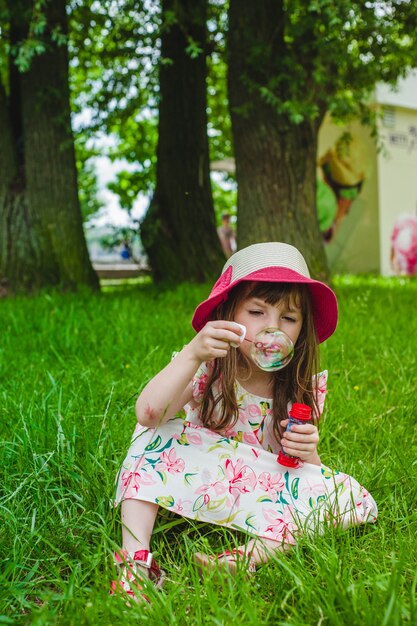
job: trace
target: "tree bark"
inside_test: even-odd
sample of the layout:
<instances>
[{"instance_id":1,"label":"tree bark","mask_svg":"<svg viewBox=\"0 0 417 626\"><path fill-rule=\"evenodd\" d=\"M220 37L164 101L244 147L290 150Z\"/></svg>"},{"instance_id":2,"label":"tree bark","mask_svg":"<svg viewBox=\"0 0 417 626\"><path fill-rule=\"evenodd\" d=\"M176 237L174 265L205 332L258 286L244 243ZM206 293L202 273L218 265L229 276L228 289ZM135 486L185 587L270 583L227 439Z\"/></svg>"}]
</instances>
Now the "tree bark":
<instances>
[{"instance_id":1,"label":"tree bark","mask_svg":"<svg viewBox=\"0 0 417 626\"><path fill-rule=\"evenodd\" d=\"M11 292L33 290L47 285L73 289L80 285L86 285L94 289L98 289L98 279L91 265L84 237L78 194L74 146L70 123L67 47L53 42L52 30L58 28L63 34L67 33L65 0L55 0L46 4L47 30L43 35L45 52L33 58L29 71L20 75L14 64L10 63L10 95L8 101L4 89L0 96L0 124L8 154L4 158L9 164L0 176L0 276L7 281ZM32 2L11 3L11 38L18 43L26 34Z\"/></svg>"},{"instance_id":2,"label":"tree bark","mask_svg":"<svg viewBox=\"0 0 417 626\"><path fill-rule=\"evenodd\" d=\"M299 124L291 123L288 116L278 113L277 101L269 94L271 102L267 101L268 93L262 96L261 89L272 85L285 70L282 65L284 54L283 22L284 18L282 3L271 0L255 3L250 0L230 0L228 46L229 58L228 84L238 188L238 209L237 240L240 248L256 242L281 241L295 245L303 253L313 275L318 278L326 279L329 275L327 263L318 223L316 207L316 166L318 134L324 111L314 120L305 120ZM278 93L278 87L273 93L281 102L286 100L286 93Z\"/></svg>"},{"instance_id":3,"label":"tree bark","mask_svg":"<svg viewBox=\"0 0 417 626\"><path fill-rule=\"evenodd\" d=\"M163 13L169 12L175 14L176 21L173 25L163 27L161 37L159 128L157 175L156 189L148 211L141 225L141 237L150 262L155 280L177 283L186 280L199 282L217 276L225 260L217 236L211 190L207 130L206 97L206 18L207 0L162 0ZM191 40L197 43L203 50L194 58L185 50Z\"/></svg>"},{"instance_id":4,"label":"tree bark","mask_svg":"<svg viewBox=\"0 0 417 626\"><path fill-rule=\"evenodd\" d=\"M35 290L45 284L44 267L42 260L48 262L48 247L43 236L40 221L36 217L27 200L23 147L24 143L21 124L20 74L12 63L10 69L10 98L7 97L3 85L0 85L0 135L2 142L0 153L0 278L2 295L8 292Z\"/></svg>"}]
</instances>

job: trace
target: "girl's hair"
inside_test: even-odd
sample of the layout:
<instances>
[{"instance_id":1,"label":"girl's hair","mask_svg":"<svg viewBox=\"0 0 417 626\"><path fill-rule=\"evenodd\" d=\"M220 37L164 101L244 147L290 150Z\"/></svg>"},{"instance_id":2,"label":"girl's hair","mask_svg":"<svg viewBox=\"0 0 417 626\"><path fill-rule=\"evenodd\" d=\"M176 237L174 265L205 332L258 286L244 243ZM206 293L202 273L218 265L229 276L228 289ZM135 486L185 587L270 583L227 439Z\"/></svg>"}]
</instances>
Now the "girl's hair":
<instances>
[{"instance_id":1,"label":"girl's hair","mask_svg":"<svg viewBox=\"0 0 417 626\"><path fill-rule=\"evenodd\" d=\"M302 284L290 283L275 283L247 282L241 283L231 290L227 301L218 306L215 312L215 319L233 320L237 306L244 300L251 298L259 298L272 305L284 302L288 305L292 303L301 309L303 320L301 331L296 343L293 358L286 367L273 373L273 429L276 436L281 439L283 430L280 425L280 421L288 417L287 402L298 402L311 406L314 423L318 423L319 415L317 399L317 389L313 377L319 370L319 358L318 343L312 315L312 307L308 287ZM253 365L240 350L229 350L227 357L214 360L212 369L209 374L201 405L200 417L204 426L220 433L235 425L238 420L239 410L235 390L235 383L238 371L242 372L246 369L249 375ZM214 397L213 384L219 380L220 393ZM218 405L221 409L220 417L215 417L215 409Z\"/></svg>"}]
</instances>

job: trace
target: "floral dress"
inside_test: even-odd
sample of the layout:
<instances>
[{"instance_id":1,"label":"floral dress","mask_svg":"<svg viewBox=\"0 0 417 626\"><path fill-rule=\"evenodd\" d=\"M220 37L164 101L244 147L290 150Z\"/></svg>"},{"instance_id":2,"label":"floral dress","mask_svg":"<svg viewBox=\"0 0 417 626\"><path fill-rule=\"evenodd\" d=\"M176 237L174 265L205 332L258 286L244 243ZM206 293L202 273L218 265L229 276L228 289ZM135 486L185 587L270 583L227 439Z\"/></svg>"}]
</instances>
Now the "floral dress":
<instances>
[{"instance_id":1,"label":"floral dress","mask_svg":"<svg viewBox=\"0 0 417 626\"><path fill-rule=\"evenodd\" d=\"M328 468L300 462L297 468L287 468L276 462L280 446L273 434L271 400L249 393L236 381L236 395L239 407L239 418L236 424L225 433L219 434L202 426L199 413L208 373L208 364L202 364L193 380L193 400L185 409L185 418L177 416L155 429L136 425L129 450L117 478L115 506L125 499L136 499L154 503L188 518L221 525L280 542L294 543L299 532L321 532L327 524L339 524L343 526L376 521L377 507L373 497L351 476ZM323 372L316 377L319 407L322 412L326 392L327 372Z\"/></svg>"}]
</instances>

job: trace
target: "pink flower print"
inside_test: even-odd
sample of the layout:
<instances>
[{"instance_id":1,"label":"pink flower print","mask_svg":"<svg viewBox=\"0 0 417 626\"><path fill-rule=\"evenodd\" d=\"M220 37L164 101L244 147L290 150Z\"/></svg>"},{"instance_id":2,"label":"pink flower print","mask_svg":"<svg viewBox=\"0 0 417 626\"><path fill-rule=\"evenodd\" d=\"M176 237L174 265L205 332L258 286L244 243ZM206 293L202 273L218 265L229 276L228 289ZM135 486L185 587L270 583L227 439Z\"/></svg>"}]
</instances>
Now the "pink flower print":
<instances>
[{"instance_id":1,"label":"pink flower print","mask_svg":"<svg viewBox=\"0 0 417 626\"><path fill-rule=\"evenodd\" d=\"M180 435L177 433L173 434L173 439L177 440L183 445L201 445L202 441L200 434L193 432L189 431L185 432L185 428Z\"/></svg>"},{"instance_id":2,"label":"pink flower print","mask_svg":"<svg viewBox=\"0 0 417 626\"><path fill-rule=\"evenodd\" d=\"M190 501L185 501L180 498L179 498L174 505L171 510L180 515L184 515L184 510L189 512L190 508Z\"/></svg>"},{"instance_id":3,"label":"pink flower print","mask_svg":"<svg viewBox=\"0 0 417 626\"><path fill-rule=\"evenodd\" d=\"M245 410L243 409L239 409L239 420L238 418L239 423L243 424L247 424L248 422L248 416Z\"/></svg>"},{"instance_id":4,"label":"pink flower print","mask_svg":"<svg viewBox=\"0 0 417 626\"><path fill-rule=\"evenodd\" d=\"M217 481L213 483L207 483L203 484L197 489L195 491L196 494L201 494L209 492L211 490L213 490L216 496L221 495L225 493L226 489L225 485L221 482Z\"/></svg>"},{"instance_id":5,"label":"pink flower print","mask_svg":"<svg viewBox=\"0 0 417 626\"><path fill-rule=\"evenodd\" d=\"M255 418L261 418L262 416L262 412L260 406L257 404L253 403L248 405L246 409L247 414L251 419L252 420Z\"/></svg>"},{"instance_id":6,"label":"pink flower print","mask_svg":"<svg viewBox=\"0 0 417 626\"><path fill-rule=\"evenodd\" d=\"M326 490L324 487L322 482L313 484L305 480L305 485L300 491L300 493L305 495L307 499L311 498L315 498L322 495L326 495Z\"/></svg>"},{"instance_id":7,"label":"pink flower print","mask_svg":"<svg viewBox=\"0 0 417 626\"><path fill-rule=\"evenodd\" d=\"M171 449L168 453L164 452L161 454L160 461L155 467L155 469L163 471L165 470L172 474L175 474L183 472L185 467L185 463L183 459L179 458L177 460L175 450Z\"/></svg>"},{"instance_id":8,"label":"pink flower print","mask_svg":"<svg viewBox=\"0 0 417 626\"><path fill-rule=\"evenodd\" d=\"M123 499L134 498L137 496L141 485L146 486L156 484L156 482L147 471L142 469L146 462L145 458L142 456L136 464L133 471L124 471L121 478L123 489Z\"/></svg>"},{"instance_id":9,"label":"pink flower print","mask_svg":"<svg viewBox=\"0 0 417 626\"><path fill-rule=\"evenodd\" d=\"M263 512L265 518L270 524L265 530L266 533L270 534L272 539L279 542L285 541L285 543L294 545L296 542L294 536L294 532L297 528L293 516L293 507L287 506L282 513L279 512L273 509L265 509Z\"/></svg>"},{"instance_id":10,"label":"pink flower print","mask_svg":"<svg viewBox=\"0 0 417 626\"><path fill-rule=\"evenodd\" d=\"M203 433L205 437L209 437L213 439L218 439L220 434L214 431L196 424L191 421L187 420L186 419L185 424L185 425L191 429L202 432ZM197 417L199 417L199 408L197 411ZM190 432L189 430L188 433Z\"/></svg>"},{"instance_id":11,"label":"pink flower print","mask_svg":"<svg viewBox=\"0 0 417 626\"><path fill-rule=\"evenodd\" d=\"M280 492L284 489L285 483L283 479L282 473L272 475L268 472L264 472L259 475L258 481L259 483L267 493L269 498L273 501L276 501L278 492Z\"/></svg>"},{"instance_id":12,"label":"pink flower print","mask_svg":"<svg viewBox=\"0 0 417 626\"><path fill-rule=\"evenodd\" d=\"M210 500L210 496L206 493L205 494L199 495L194 502L192 507L192 511L195 512L205 507L209 504Z\"/></svg>"},{"instance_id":13,"label":"pink flower print","mask_svg":"<svg viewBox=\"0 0 417 626\"><path fill-rule=\"evenodd\" d=\"M225 475L229 482L229 491L232 495L236 496L242 493L249 493L254 491L257 481L255 472L247 465L244 465L244 459L239 458L234 465L230 458L226 460L225 467Z\"/></svg>"},{"instance_id":14,"label":"pink flower print","mask_svg":"<svg viewBox=\"0 0 417 626\"><path fill-rule=\"evenodd\" d=\"M187 433L187 437L190 444L197 445L201 445L202 443L202 439L200 434L196 432L192 432L188 431Z\"/></svg>"},{"instance_id":15,"label":"pink flower print","mask_svg":"<svg viewBox=\"0 0 417 626\"><path fill-rule=\"evenodd\" d=\"M243 435L243 441L248 444L251 445L255 445L259 444L259 441L254 433L244 432Z\"/></svg>"},{"instance_id":16,"label":"pink flower print","mask_svg":"<svg viewBox=\"0 0 417 626\"><path fill-rule=\"evenodd\" d=\"M172 508L173 511L178 514L181 515L183 512L182 500L180 498L175 505Z\"/></svg>"},{"instance_id":17,"label":"pink flower print","mask_svg":"<svg viewBox=\"0 0 417 626\"><path fill-rule=\"evenodd\" d=\"M206 373L202 373L199 377L194 380L193 385L193 395L194 399L198 400L201 399L204 393L207 384L208 376Z\"/></svg>"}]
</instances>

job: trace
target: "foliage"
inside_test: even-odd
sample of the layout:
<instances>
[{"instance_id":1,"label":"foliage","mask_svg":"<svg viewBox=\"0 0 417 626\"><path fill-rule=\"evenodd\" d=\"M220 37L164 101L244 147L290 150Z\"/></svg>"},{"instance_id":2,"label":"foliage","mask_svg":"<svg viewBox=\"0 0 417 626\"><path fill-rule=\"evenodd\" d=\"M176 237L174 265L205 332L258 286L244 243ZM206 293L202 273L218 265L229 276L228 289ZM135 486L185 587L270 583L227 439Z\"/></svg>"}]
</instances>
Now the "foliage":
<instances>
[{"instance_id":1,"label":"foliage","mask_svg":"<svg viewBox=\"0 0 417 626\"><path fill-rule=\"evenodd\" d=\"M287 0L282 5L282 12L277 15L276 36L271 47L272 79L260 61L263 48L254 46L250 51L252 63L258 67L258 79L250 88L260 91L264 100L295 124L320 115L327 110L340 119L357 116L367 123L373 123L373 113L368 107L370 93L378 81L393 83L417 62L413 36L417 25L417 4L398 0L381 3L376 1L362 2L347 0L335 3L324 0ZM161 18L158 2L143 2L107 0L99 4L79 0L71 4L72 85L76 111L86 107L94 112L93 119L79 131L94 140L98 133L110 134L115 139L107 154L113 159L124 159L135 166L119 173L111 188L120 198L120 205L130 210L138 192L150 196L154 187L156 161L159 41ZM208 58L208 129L211 159L217 160L233 156L227 94L226 73L225 34L227 30L227 1L210 2ZM190 41L190 54L201 53L197 43ZM220 205L229 202L226 191L220 199ZM216 202L216 213L222 212ZM169 24L169 16L165 16L165 22Z\"/></svg>"},{"instance_id":2,"label":"foliage","mask_svg":"<svg viewBox=\"0 0 417 626\"><path fill-rule=\"evenodd\" d=\"M130 211L139 193L150 196L155 185L156 169L157 123L157 116L146 114L137 119L130 118L125 121L123 134L118 137L117 144L109 152L109 157L115 160L121 157L136 168L132 170L121 170L116 176L116 180L107 187L120 196L120 206ZM117 136L117 130L114 128L113 135Z\"/></svg>"},{"instance_id":3,"label":"foliage","mask_svg":"<svg viewBox=\"0 0 417 626\"><path fill-rule=\"evenodd\" d=\"M265 101L296 125L306 119L314 119L327 110L340 119L355 115L368 122L370 113L367 106L370 94L378 80L393 85L400 76L404 76L408 68L417 66L417 54L414 37L417 26L417 3L400 0L377 1L345 0L335 3L324 0L286 0L276 11L275 37L269 50L269 64L264 63L266 42L262 44L262 39L253 41L248 52L250 63L257 69L258 79L250 84L250 89L259 89Z\"/></svg>"},{"instance_id":4,"label":"foliage","mask_svg":"<svg viewBox=\"0 0 417 626\"><path fill-rule=\"evenodd\" d=\"M76 162L78 173L78 187L80 204L83 221L87 221L93 215L103 208L103 203L100 201L98 193L99 191L95 163L90 150L86 149L85 143L86 139L84 135L79 134L75 143Z\"/></svg>"},{"instance_id":5,"label":"foliage","mask_svg":"<svg viewBox=\"0 0 417 626\"><path fill-rule=\"evenodd\" d=\"M0 82L5 89L8 85L9 79L8 48L8 36L9 14L8 8L6 4L6 0L0 0Z\"/></svg>"},{"instance_id":6,"label":"foliage","mask_svg":"<svg viewBox=\"0 0 417 626\"><path fill-rule=\"evenodd\" d=\"M298 548L262 567L253 579L200 579L191 563L195 550L215 552L234 544L239 538L218 528L194 523L173 515L161 514L152 547L157 559L168 573L168 581L161 594L148 590L153 604L127 608L120 599L108 596L109 582L114 576L110 555L121 539L118 514L110 507L114 479L135 424L134 405L138 393L148 381L192 335L189 319L196 304L206 297L210 287L183 286L173 291L162 291L149 284L110 288L101 296L44 294L0 302L1 349L0 354L1 399L0 410L1 440L0 623L48 625L53 624L216 624L296 626L300 624L332 624L336 626L396 626L416 623L417 498L414 471L416 455L415 337L417 329L414 314L417 284L403 279L347 278L336 280L341 319L337 332L323 347L323 363L330 371L327 415L321 426L321 454L325 463L351 473L368 487L378 502L380 516L377 525L345 532L329 530L324 536L302 541Z\"/></svg>"},{"instance_id":7,"label":"foliage","mask_svg":"<svg viewBox=\"0 0 417 626\"><path fill-rule=\"evenodd\" d=\"M91 118L77 132L88 139L92 157L97 150L103 133L111 136L113 140L104 151L111 160L124 160L132 166L119 172L108 187L119 196L120 205L130 211L139 193L150 197L155 186L157 137L158 72L159 62L167 63L170 59L159 59L159 39L161 27L161 17L158 2L136 2L128 0L92 3L81 1L72 4L70 49L72 53L71 78L75 113L87 109L92 112ZM191 56L202 53L208 54L208 129L211 161L233 157L227 96L224 29L226 22L226 11L224 3L211 3L208 22L209 38L208 50L202 51L197 42L189 40L188 52ZM220 204L216 212L221 213L221 205L233 203L234 198L217 186ZM164 15L164 27L169 27L175 15Z\"/></svg>"},{"instance_id":8,"label":"foliage","mask_svg":"<svg viewBox=\"0 0 417 626\"><path fill-rule=\"evenodd\" d=\"M209 6L208 26L210 55L208 55L207 96L208 131L210 155L211 162L234 158L231 125L227 88L227 72L225 35L227 27L227 21L226 2L212 2ZM212 175L212 184L213 200L217 223L220 224L222 212L226 212L236 216L237 204L237 192L235 175L230 173L224 173L220 176Z\"/></svg>"},{"instance_id":9,"label":"foliage","mask_svg":"<svg viewBox=\"0 0 417 626\"><path fill-rule=\"evenodd\" d=\"M132 0L108 0L92 3L86 0L71 3L70 21L71 85L73 96L73 108L76 113L90 112L77 132L84 137L84 142L92 158L98 151L112 160L124 160L135 167L120 171L110 189L119 195L120 205L130 211L138 193L149 195L155 183L157 132L158 60L159 54L157 37L160 19L158 2L139 2ZM103 137L112 139L103 143Z\"/></svg>"},{"instance_id":10,"label":"foliage","mask_svg":"<svg viewBox=\"0 0 417 626\"><path fill-rule=\"evenodd\" d=\"M212 182L212 186L213 200L215 209L216 221L217 225L220 225L222 213L227 213L236 216L237 206L237 190L234 177L227 175L223 175L220 177L213 177Z\"/></svg>"},{"instance_id":11,"label":"foliage","mask_svg":"<svg viewBox=\"0 0 417 626\"><path fill-rule=\"evenodd\" d=\"M156 103L155 96L157 89L157 75L156 71L158 54L157 36L159 21L159 6L157 2L129 0L106 0L92 3L87 0L80 0L71 4L70 22L71 30L70 47L73 59L72 85L75 95L83 97L74 101L75 111L87 107L95 115L86 128L91 132L101 131L110 135L116 126L118 130L127 119L134 118L146 109L155 110Z\"/></svg>"},{"instance_id":12,"label":"foliage","mask_svg":"<svg viewBox=\"0 0 417 626\"><path fill-rule=\"evenodd\" d=\"M74 114L89 113L75 131L83 144L83 154L78 157L80 193L84 217L91 215L100 205L95 198L97 185L89 158L100 152L113 160L123 159L132 166L119 173L110 188L119 195L121 206L130 211L139 192L150 197L155 184L156 151L157 143L158 68L160 62L167 63L170 59L160 59L159 40L162 20L160 3L155 0L104 0L98 3L87 0L68 0L70 27L68 43L71 55L71 87ZM327 110L340 119L355 115L372 124L373 114L368 105L370 92L378 80L392 84L406 72L406 68L417 64L414 36L417 26L417 4L403 0L369 1L345 0L335 3L324 0L285 0L276 13L275 36L270 46L272 70L260 62L264 50L258 45L250 48L250 60L258 69L258 78L249 88L260 91L264 100L295 124L319 116ZM208 20L209 40L207 50L202 50L197 41L189 41L189 55L208 54L208 127L211 160L233 157L227 94L227 61L225 41L228 1L212 0ZM10 51L21 71L27 70L32 58L44 51L45 7L48 0L34 0L28 35ZM0 74L4 82L8 72L8 2L0 0ZM222 193L215 187L216 212L221 213L221 205L234 203L227 191ZM57 30L52 33L54 42L67 43L66 35ZM112 141L103 145L102 136L112 137ZM170 15L164 17L168 27Z\"/></svg>"},{"instance_id":13,"label":"foliage","mask_svg":"<svg viewBox=\"0 0 417 626\"><path fill-rule=\"evenodd\" d=\"M105 248L111 251L118 247L123 246L133 261L138 262L138 260L135 256L134 250L135 244L138 244L138 237L139 225L137 220L132 220L132 226L110 226L110 233L107 235L100 238L100 244Z\"/></svg>"},{"instance_id":14,"label":"foliage","mask_svg":"<svg viewBox=\"0 0 417 626\"><path fill-rule=\"evenodd\" d=\"M228 102L227 82L226 44L225 37L227 26L227 16L225 2L213 3L209 3L208 28L209 40L208 45L209 49L207 60L208 67L207 84L207 95L208 131L210 150L210 156L212 161L220 160L233 157L233 151L231 125Z\"/></svg>"}]
</instances>

